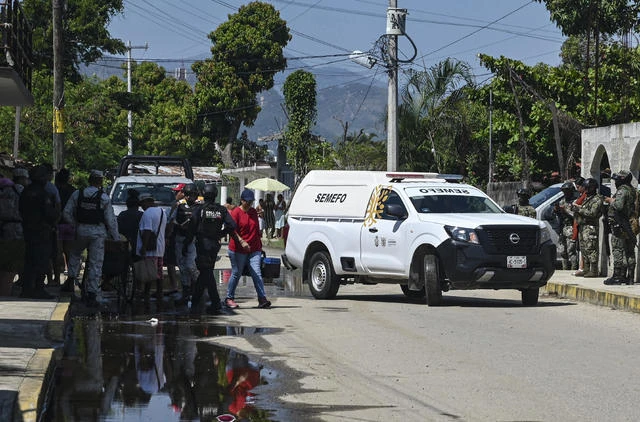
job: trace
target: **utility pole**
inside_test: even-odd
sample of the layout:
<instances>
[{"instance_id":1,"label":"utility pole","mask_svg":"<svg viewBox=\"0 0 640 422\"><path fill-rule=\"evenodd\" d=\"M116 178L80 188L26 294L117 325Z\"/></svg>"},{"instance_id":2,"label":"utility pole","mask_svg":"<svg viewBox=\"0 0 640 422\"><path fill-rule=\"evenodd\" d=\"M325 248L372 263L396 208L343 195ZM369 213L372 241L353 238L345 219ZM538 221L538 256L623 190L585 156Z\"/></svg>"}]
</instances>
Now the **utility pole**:
<instances>
[{"instance_id":1,"label":"utility pole","mask_svg":"<svg viewBox=\"0 0 640 422\"><path fill-rule=\"evenodd\" d=\"M398 166L398 145L397 122L397 109L398 101L397 97L398 89L397 35L395 29L397 29L397 22L393 14L397 8L397 0L389 0L389 7L387 10L387 22L388 48L390 63L388 63L388 72L389 76L388 87L387 126L387 171L396 171ZM404 30L404 23L401 28Z\"/></svg>"},{"instance_id":2,"label":"utility pole","mask_svg":"<svg viewBox=\"0 0 640 422\"><path fill-rule=\"evenodd\" d=\"M128 41L127 50L128 50L127 67L127 92L130 93L132 92L132 87L131 64L132 58L131 53L132 49L148 49L148 42L143 46L132 46L130 41ZM130 108L128 111L128 154L131 155L133 154L133 143L132 138L133 128L132 111Z\"/></svg>"},{"instance_id":3,"label":"utility pole","mask_svg":"<svg viewBox=\"0 0 640 422\"><path fill-rule=\"evenodd\" d=\"M65 166L64 149L65 138L64 125L64 83L63 64L62 13L64 0L52 0L52 9L53 55L53 78L54 80L53 89L53 167L56 172Z\"/></svg>"},{"instance_id":4,"label":"utility pole","mask_svg":"<svg viewBox=\"0 0 640 422\"><path fill-rule=\"evenodd\" d=\"M490 98L489 99L489 158L488 167L489 171L488 178L488 182L491 183L493 174L493 163L492 140L492 120L493 108L492 93L492 89L490 89L489 94Z\"/></svg>"}]
</instances>

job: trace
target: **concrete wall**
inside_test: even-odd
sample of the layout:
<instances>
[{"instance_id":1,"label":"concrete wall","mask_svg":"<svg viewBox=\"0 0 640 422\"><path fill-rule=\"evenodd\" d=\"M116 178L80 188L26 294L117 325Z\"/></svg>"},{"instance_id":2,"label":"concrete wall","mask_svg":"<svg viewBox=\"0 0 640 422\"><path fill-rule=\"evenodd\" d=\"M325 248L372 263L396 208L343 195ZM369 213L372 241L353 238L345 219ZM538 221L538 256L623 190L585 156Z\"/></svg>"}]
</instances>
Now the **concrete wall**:
<instances>
[{"instance_id":1,"label":"concrete wall","mask_svg":"<svg viewBox=\"0 0 640 422\"><path fill-rule=\"evenodd\" d=\"M640 122L635 122L596 128L583 129L581 133L582 141L582 177L592 177L599 181L600 173L600 164L606 152L612 173L628 169L634 176L632 184L637 187L640 170ZM609 265L605 250L602 223L600 233L600 275L609 275L612 271L612 265ZM636 282L640 281L640 265L636 269ZM611 183L612 194L615 193L615 185ZM639 262L638 249L636 249L636 260Z\"/></svg>"},{"instance_id":2,"label":"concrete wall","mask_svg":"<svg viewBox=\"0 0 640 422\"><path fill-rule=\"evenodd\" d=\"M600 163L605 153L608 157L610 166L612 172L617 172L621 170L630 170L634 177L633 183L636 187L640 169L640 122L587 129L582 129L582 176L586 178L592 177L599 181L600 173Z\"/></svg>"}]
</instances>

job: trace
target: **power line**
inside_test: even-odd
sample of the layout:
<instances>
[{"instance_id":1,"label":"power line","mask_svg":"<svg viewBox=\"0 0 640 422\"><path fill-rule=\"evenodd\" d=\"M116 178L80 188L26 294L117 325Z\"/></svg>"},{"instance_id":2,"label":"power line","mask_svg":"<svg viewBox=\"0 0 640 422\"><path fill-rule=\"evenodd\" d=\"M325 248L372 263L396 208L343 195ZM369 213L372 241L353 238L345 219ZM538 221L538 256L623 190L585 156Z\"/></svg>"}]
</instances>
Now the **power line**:
<instances>
[{"instance_id":1,"label":"power line","mask_svg":"<svg viewBox=\"0 0 640 422\"><path fill-rule=\"evenodd\" d=\"M529 0L524 4L516 9L497 19L472 32L457 39L437 49L431 51L421 56L420 58L427 56L442 50L463 40L487 28L491 25L517 12L527 6L533 3Z\"/></svg>"}]
</instances>

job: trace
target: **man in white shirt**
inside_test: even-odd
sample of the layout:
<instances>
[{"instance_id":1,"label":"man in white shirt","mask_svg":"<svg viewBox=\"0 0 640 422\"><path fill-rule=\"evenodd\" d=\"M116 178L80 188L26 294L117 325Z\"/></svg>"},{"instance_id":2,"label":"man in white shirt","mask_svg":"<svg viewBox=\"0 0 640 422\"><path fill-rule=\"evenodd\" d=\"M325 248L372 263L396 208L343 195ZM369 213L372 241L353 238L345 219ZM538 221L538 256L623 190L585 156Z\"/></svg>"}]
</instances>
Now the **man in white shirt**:
<instances>
[{"instance_id":1,"label":"man in white shirt","mask_svg":"<svg viewBox=\"0 0 640 422\"><path fill-rule=\"evenodd\" d=\"M158 273L156 281L156 297L159 303L162 299L163 265L163 258L165 250L165 234L167 219L162 208L156 207L154 197L149 193L142 193L139 197L140 206L144 211L140 221L137 242L136 252L138 256L155 261ZM151 286L150 282L144 285L144 297L146 301L149 298Z\"/></svg>"}]
</instances>

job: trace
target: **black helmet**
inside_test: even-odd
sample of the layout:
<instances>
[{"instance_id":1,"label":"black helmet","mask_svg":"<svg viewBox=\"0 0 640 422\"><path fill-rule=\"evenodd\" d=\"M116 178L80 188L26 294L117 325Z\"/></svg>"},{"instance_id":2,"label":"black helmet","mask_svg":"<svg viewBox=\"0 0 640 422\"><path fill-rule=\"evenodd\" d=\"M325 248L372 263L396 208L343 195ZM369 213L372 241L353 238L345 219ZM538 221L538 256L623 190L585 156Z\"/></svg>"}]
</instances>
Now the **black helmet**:
<instances>
[{"instance_id":1,"label":"black helmet","mask_svg":"<svg viewBox=\"0 0 640 422\"><path fill-rule=\"evenodd\" d=\"M522 197L530 198L531 194L529 190L530 189L523 188L521 188L516 192L517 196Z\"/></svg>"},{"instance_id":2,"label":"black helmet","mask_svg":"<svg viewBox=\"0 0 640 422\"><path fill-rule=\"evenodd\" d=\"M185 195L193 194L197 194L198 192L196 185L192 183L188 183L190 184L185 184L181 191L185 193Z\"/></svg>"},{"instance_id":3,"label":"black helmet","mask_svg":"<svg viewBox=\"0 0 640 422\"><path fill-rule=\"evenodd\" d=\"M623 183L623 184L631 182L632 176L632 175L629 171L623 170L614 174L610 177L616 182Z\"/></svg>"},{"instance_id":4,"label":"black helmet","mask_svg":"<svg viewBox=\"0 0 640 422\"><path fill-rule=\"evenodd\" d=\"M48 179L48 172L47 168L43 165L38 165L34 167L29 171L29 178L33 181L39 183L46 183Z\"/></svg>"},{"instance_id":5,"label":"black helmet","mask_svg":"<svg viewBox=\"0 0 640 422\"><path fill-rule=\"evenodd\" d=\"M571 182L566 182L562 184L561 189L563 191L567 190L568 191L573 191L574 189L574 184Z\"/></svg>"},{"instance_id":6,"label":"black helmet","mask_svg":"<svg viewBox=\"0 0 640 422\"><path fill-rule=\"evenodd\" d=\"M212 183L209 183L204 185L203 192L203 196L205 200L215 200L217 196L218 192L216 185Z\"/></svg>"},{"instance_id":7,"label":"black helmet","mask_svg":"<svg viewBox=\"0 0 640 422\"><path fill-rule=\"evenodd\" d=\"M596 192L598 188L598 182L593 178L589 178L584 181L583 186L586 190L587 192L592 193Z\"/></svg>"}]
</instances>

